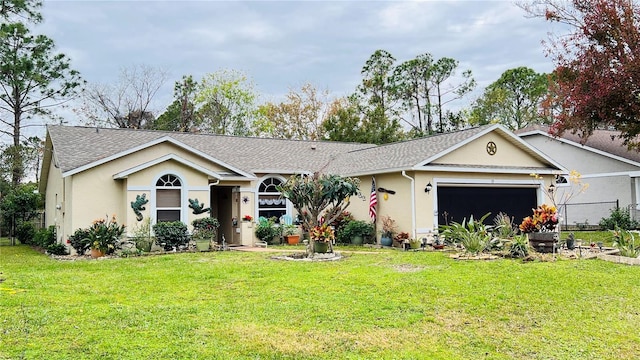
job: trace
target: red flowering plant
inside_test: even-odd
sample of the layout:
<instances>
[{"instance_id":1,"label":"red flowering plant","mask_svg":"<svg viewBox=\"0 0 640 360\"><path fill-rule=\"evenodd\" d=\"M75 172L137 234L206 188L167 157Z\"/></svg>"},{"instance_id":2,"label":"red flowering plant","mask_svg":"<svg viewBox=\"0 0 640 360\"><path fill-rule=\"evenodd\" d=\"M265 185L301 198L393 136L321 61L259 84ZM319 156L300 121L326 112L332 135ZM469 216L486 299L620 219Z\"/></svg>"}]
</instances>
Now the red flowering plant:
<instances>
[{"instance_id":1,"label":"red flowering plant","mask_svg":"<svg viewBox=\"0 0 640 360\"><path fill-rule=\"evenodd\" d=\"M543 204L534 209L533 210L533 215L524 218L522 222L519 226L519 228L523 233L542 232L551 232L555 231L558 221L558 215L556 207Z\"/></svg>"},{"instance_id":2,"label":"red flowering plant","mask_svg":"<svg viewBox=\"0 0 640 360\"><path fill-rule=\"evenodd\" d=\"M333 229L327 224L322 224L324 225L319 225L311 228L310 232L310 236L314 241L321 242L332 242L335 238L335 234Z\"/></svg>"},{"instance_id":3,"label":"red flowering plant","mask_svg":"<svg viewBox=\"0 0 640 360\"><path fill-rule=\"evenodd\" d=\"M244 215L242 218L243 221L252 221L253 219L253 217L252 216L247 214L248 215Z\"/></svg>"}]
</instances>

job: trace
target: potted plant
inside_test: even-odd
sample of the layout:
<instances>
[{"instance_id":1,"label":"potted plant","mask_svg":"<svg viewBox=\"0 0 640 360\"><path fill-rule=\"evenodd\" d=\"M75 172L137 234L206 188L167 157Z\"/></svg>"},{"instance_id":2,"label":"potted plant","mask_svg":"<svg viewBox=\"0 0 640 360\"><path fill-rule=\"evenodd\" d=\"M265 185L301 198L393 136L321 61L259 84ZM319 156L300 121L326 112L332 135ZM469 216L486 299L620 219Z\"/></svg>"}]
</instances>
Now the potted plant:
<instances>
[{"instance_id":1,"label":"potted plant","mask_svg":"<svg viewBox=\"0 0 640 360\"><path fill-rule=\"evenodd\" d=\"M91 256L95 258L110 254L114 252L119 244L119 240L124 232L125 226L123 225L118 225L114 214L111 219L107 218L103 219L96 219L86 233L88 242L91 250Z\"/></svg>"},{"instance_id":2,"label":"potted plant","mask_svg":"<svg viewBox=\"0 0 640 360\"><path fill-rule=\"evenodd\" d=\"M346 223L340 231L340 237L344 240L343 242L349 241L351 244L358 245L362 245L365 238L372 236L374 232L373 224L365 221L359 220L351 220Z\"/></svg>"},{"instance_id":3,"label":"potted plant","mask_svg":"<svg viewBox=\"0 0 640 360\"><path fill-rule=\"evenodd\" d=\"M242 220L246 222L250 222L254 219L253 218L252 216L247 214L242 217Z\"/></svg>"},{"instance_id":4,"label":"potted plant","mask_svg":"<svg viewBox=\"0 0 640 360\"><path fill-rule=\"evenodd\" d=\"M255 228L255 233L259 240L269 244L273 244L275 239L280 233L280 229L275 226L275 218L273 217L268 219L264 218L260 218L260 220Z\"/></svg>"},{"instance_id":5,"label":"potted plant","mask_svg":"<svg viewBox=\"0 0 640 360\"><path fill-rule=\"evenodd\" d=\"M558 215L556 207L545 204L543 204L534 209L532 216L525 217L519 227L522 232L527 234L529 240L529 244L536 250L543 252L552 252L559 238L556 228L558 223Z\"/></svg>"},{"instance_id":6,"label":"potted plant","mask_svg":"<svg viewBox=\"0 0 640 360\"><path fill-rule=\"evenodd\" d=\"M389 216L382 216L381 219L382 226L381 235L381 246L392 246L393 242L393 237L397 230L397 226L395 221Z\"/></svg>"},{"instance_id":7,"label":"potted plant","mask_svg":"<svg viewBox=\"0 0 640 360\"><path fill-rule=\"evenodd\" d=\"M298 233L298 229L297 225L289 224L283 224L281 225L282 229L282 232L283 236L288 244L291 245L295 245L299 243L300 238L300 234Z\"/></svg>"},{"instance_id":8,"label":"potted plant","mask_svg":"<svg viewBox=\"0 0 640 360\"><path fill-rule=\"evenodd\" d=\"M334 230L326 224L322 224L311 228L310 233L310 237L314 244L314 251L317 253L324 253L328 252L330 247L331 243L335 238Z\"/></svg>"},{"instance_id":9,"label":"potted plant","mask_svg":"<svg viewBox=\"0 0 640 360\"><path fill-rule=\"evenodd\" d=\"M213 248L214 245L217 241L217 230L220 225L217 219L218 218L208 217L192 220L193 229L192 238L195 241L197 250L202 251L207 251Z\"/></svg>"},{"instance_id":10,"label":"potted plant","mask_svg":"<svg viewBox=\"0 0 640 360\"><path fill-rule=\"evenodd\" d=\"M394 242L394 246L401 247L403 247L405 243L408 243L409 241L410 236L408 232L399 232L393 239L395 243Z\"/></svg>"},{"instance_id":11,"label":"potted plant","mask_svg":"<svg viewBox=\"0 0 640 360\"><path fill-rule=\"evenodd\" d=\"M419 249L422 243L423 242L419 239L409 239L409 244L411 249Z\"/></svg>"}]
</instances>

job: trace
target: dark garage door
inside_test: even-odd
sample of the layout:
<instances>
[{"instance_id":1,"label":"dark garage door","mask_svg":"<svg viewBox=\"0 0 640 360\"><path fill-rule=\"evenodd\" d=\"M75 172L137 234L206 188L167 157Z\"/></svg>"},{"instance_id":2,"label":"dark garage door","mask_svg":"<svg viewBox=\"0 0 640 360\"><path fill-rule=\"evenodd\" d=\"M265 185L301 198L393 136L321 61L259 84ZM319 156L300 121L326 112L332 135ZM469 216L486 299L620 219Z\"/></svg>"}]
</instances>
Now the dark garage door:
<instances>
[{"instance_id":1,"label":"dark garage door","mask_svg":"<svg viewBox=\"0 0 640 360\"><path fill-rule=\"evenodd\" d=\"M491 225L495 216L502 211L514 219L514 224L519 225L523 218L531 215L532 211L537 205L536 188L504 187L479 187L439 186L437 190L438 202L439 225L444 225L447 221L460 223L471 215L477 220L490 211L491 213L484 222Z\"/></svg>"}]
</instances>

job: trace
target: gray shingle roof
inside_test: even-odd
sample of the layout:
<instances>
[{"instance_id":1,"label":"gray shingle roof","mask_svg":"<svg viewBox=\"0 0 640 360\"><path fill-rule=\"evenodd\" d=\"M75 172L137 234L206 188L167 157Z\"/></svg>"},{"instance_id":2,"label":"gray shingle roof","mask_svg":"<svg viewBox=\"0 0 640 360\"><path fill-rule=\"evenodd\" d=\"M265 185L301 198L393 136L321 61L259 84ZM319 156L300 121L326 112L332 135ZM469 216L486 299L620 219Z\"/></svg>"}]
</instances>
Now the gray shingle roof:
<instances>
[{"instance_id":1,"label":"gray shingle roof","mask_svg":"<svg viewBox=\"0 0 640 360\"><path fill-rule=\"evenodd\" d=\"M322 141L318 142L293 140L241 137L142 130L59 126L48 126L48 132L57 156L58 165L63 173L86 167L105 159L115 157L138 147L142 147L169 138L205 154L209 157L232 166L236 169L252 175L258 172L278 172L282 173L309 172L321 170L325 172L352 176L391 171L408 170L428 159L451 150L490 130L495 125L488 125L465 130L379 146L368 144L347 143Z\"/></svg>"},{"instance_id":2,"label":"gray shingle roof","mask_svg":"<svg viewBox=\"0 0 640 360\"><path fill-rule=\"evenodd\" d=\"M112 129L89 127L78 127L51 125L48 130L56 155L59 166L64 173L149 143L168 137L246 172L251 173L257 170L298 171L314 171L326 166L333 156L353 150L375 147L375 145L366 144L331 142L318 142L260 138L239 137L215 135L124 129Z\"/></svg>"},{"instance_id":3,"label":"gray shingle roof","mask_svg":"<svg viewBox=\"0 0 640 360\"><path fill-rule=\"evenodd\" d=\"M640 152L633 150L629 150L620 137L621 132L601 129L596 129L591 136L585 139L581 138L578 134L573 134L567 130L560 138L598 150L626 159L640 163ZM536 133L542 133L551 137L548 133L550 127L539 125L534 125L519 130L515 132L523 137Z\"/></svg>"},{"instance_id":4,"label":"gray shingle roof","mask_svg":"<svg viewBox=\"0 0 640 360\"><path fill-rule=\"evenodd\" d=\"M363 174L401 169L406 170L469 139L484 131L492 125L490 125L449 133L440 134L412 140L356 150L338 156L328 167L327 171L346 175Z\"/></svg>"}]
</instances>

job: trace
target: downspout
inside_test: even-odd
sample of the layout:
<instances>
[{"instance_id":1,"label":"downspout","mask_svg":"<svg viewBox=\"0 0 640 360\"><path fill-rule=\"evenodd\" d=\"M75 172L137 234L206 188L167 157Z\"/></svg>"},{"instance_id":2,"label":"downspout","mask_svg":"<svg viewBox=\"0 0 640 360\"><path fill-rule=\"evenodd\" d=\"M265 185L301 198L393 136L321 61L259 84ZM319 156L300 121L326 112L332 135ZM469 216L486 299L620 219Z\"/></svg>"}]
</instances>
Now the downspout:
<instances>
[{"instance_id":1,"label":"downspout","mask_svg":"<svg viewBox=\"0 0 640 360\"><path fill-rule=\"evenodd\" d=\"M410 180L411 182L411 201L412 223L412 239L416 239L416 220L415 199L415 179L407 175L405 170L402 171L402 176Z\"/></svg>"}]
</instances>

